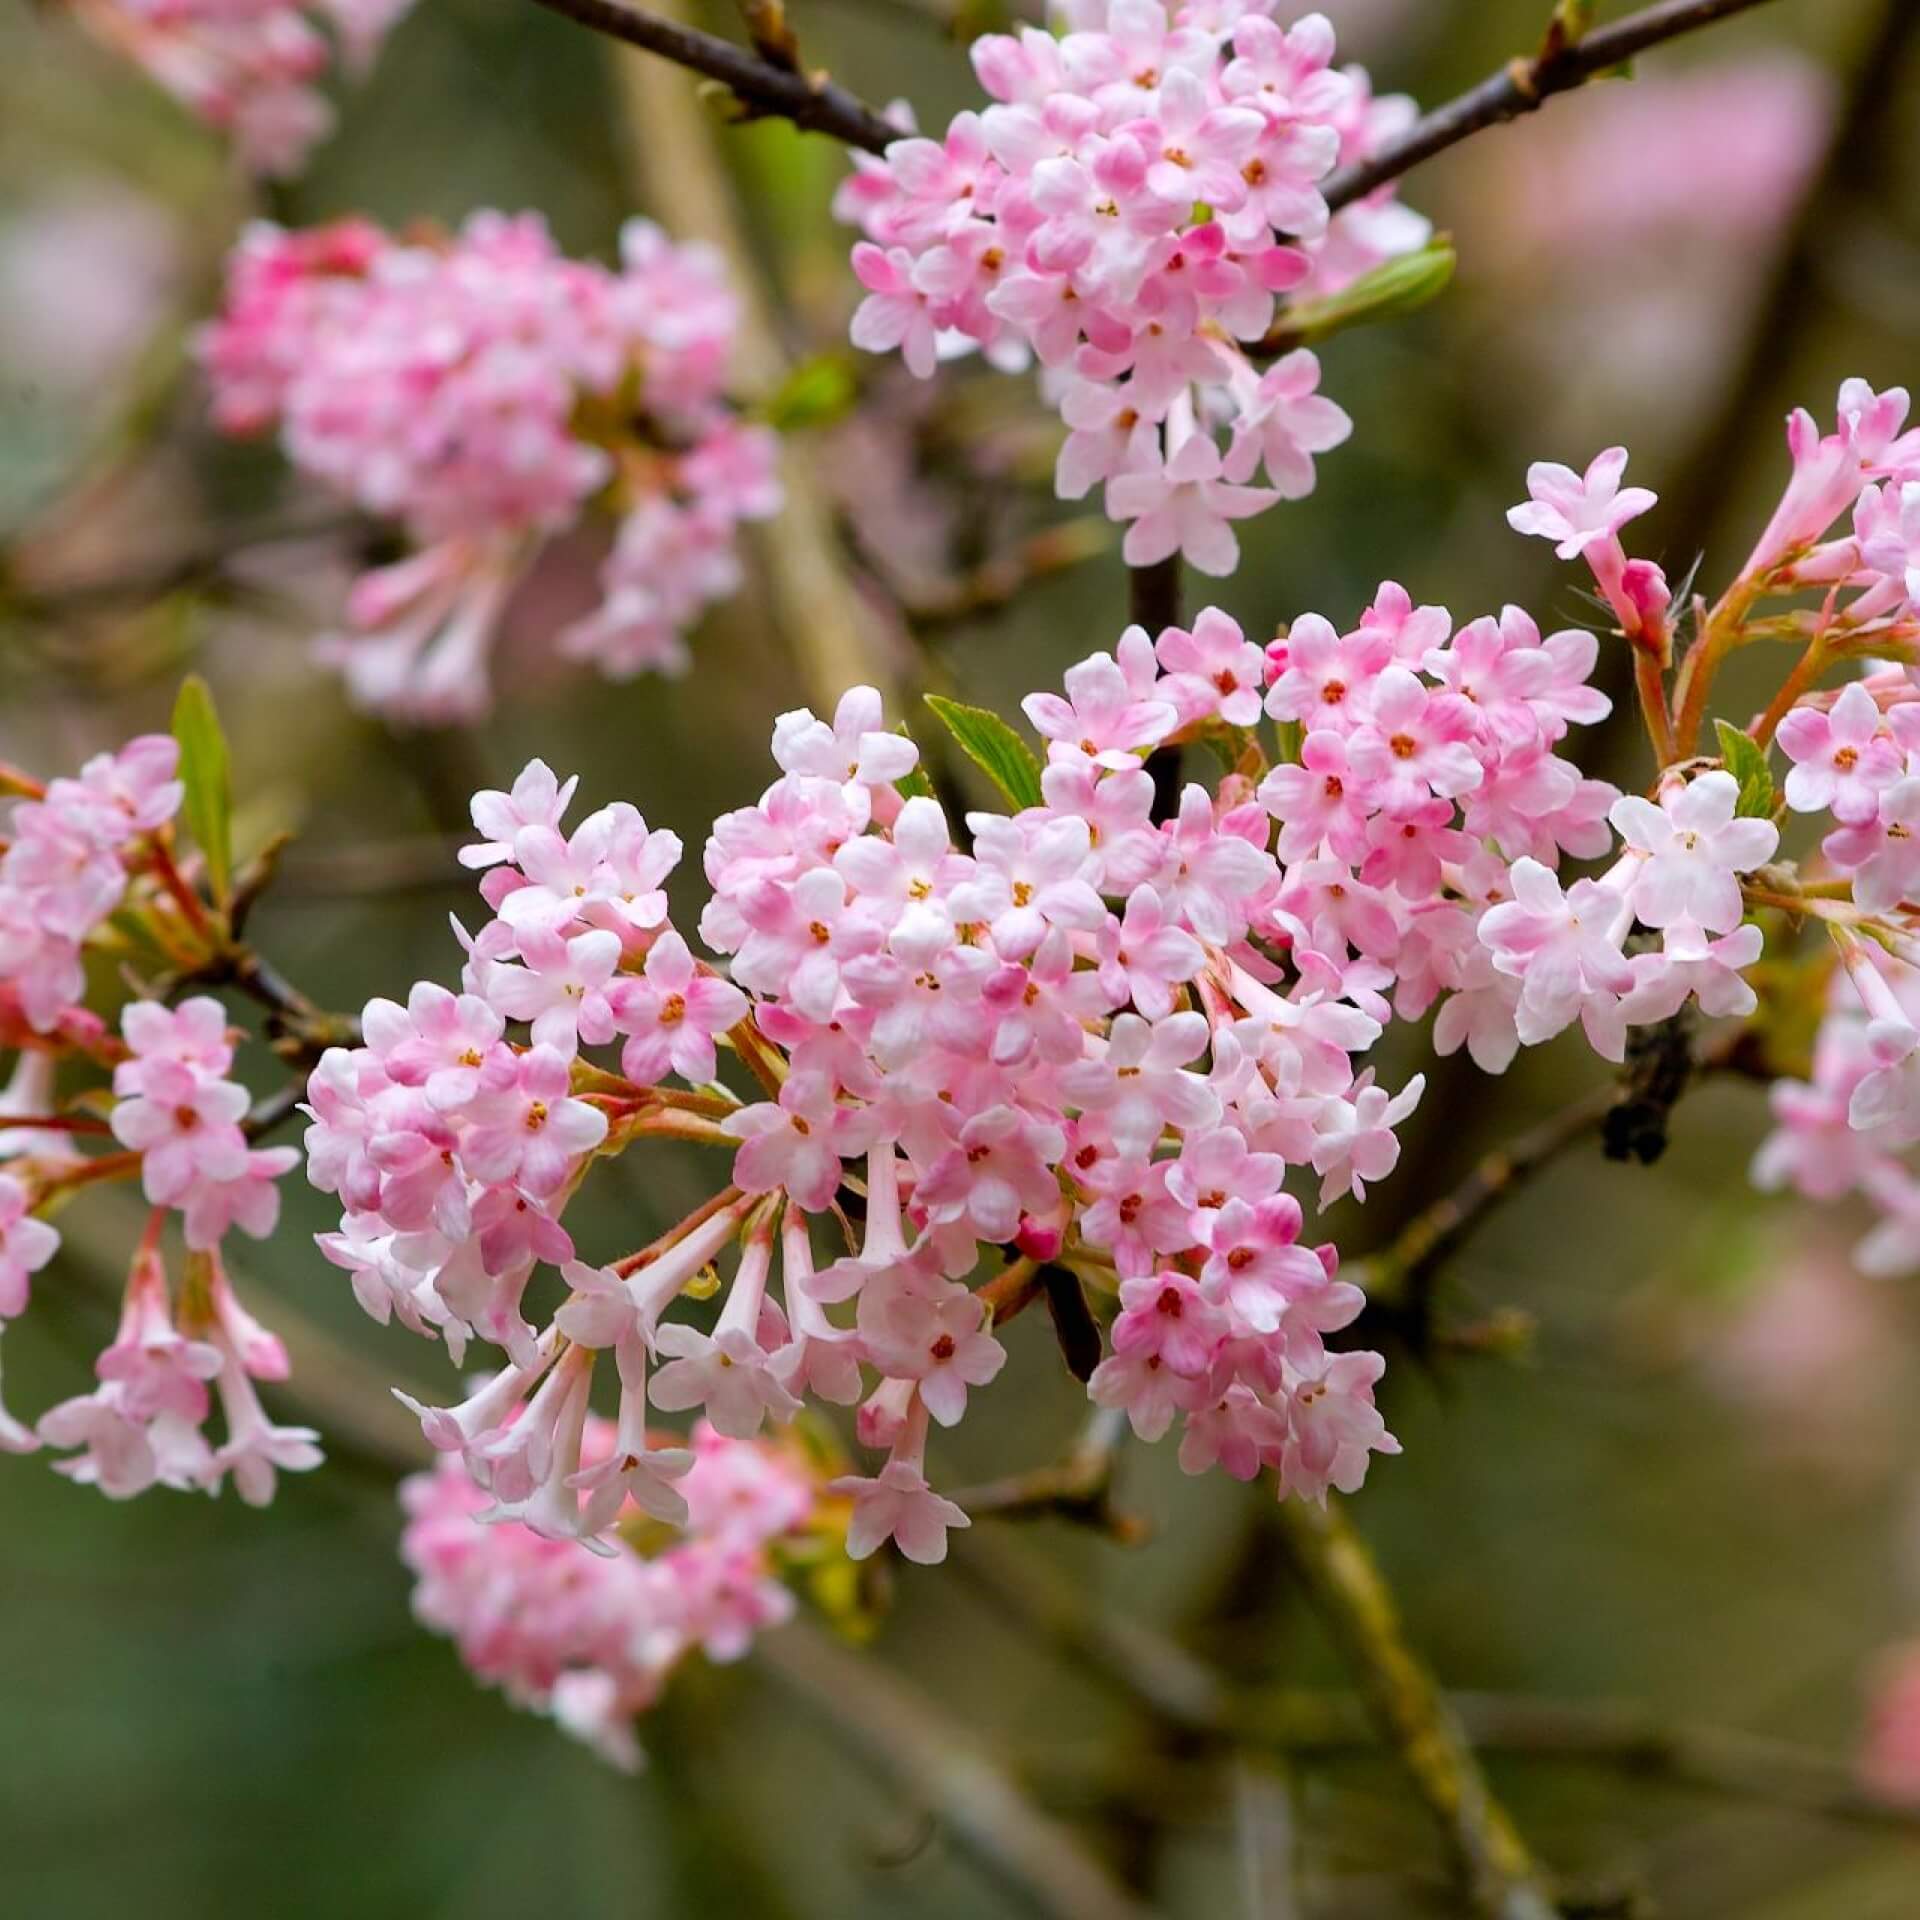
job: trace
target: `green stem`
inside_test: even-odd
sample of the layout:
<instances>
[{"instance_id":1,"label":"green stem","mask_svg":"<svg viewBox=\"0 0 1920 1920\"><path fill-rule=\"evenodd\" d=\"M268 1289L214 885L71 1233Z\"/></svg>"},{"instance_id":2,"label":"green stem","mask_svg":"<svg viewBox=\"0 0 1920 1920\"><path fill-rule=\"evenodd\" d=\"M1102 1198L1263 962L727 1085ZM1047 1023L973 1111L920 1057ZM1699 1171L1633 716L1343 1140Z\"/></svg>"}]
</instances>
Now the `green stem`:
<instances>
[{"instance_id":1,"label":"green stem","mask_svg":"<svg viewBox=\"0 0 1920 1920\"><path fill-rule=\"evenodd\" d=\"M1476 1913L1486 1920L1554 1920L1559 1912L1544 1876L1510 1818L1494 1798L1458 1717L1407 1642L1394 1601L1373 1555L1339 1510L1289 1498L1280 1504L1281 1532L1300 1574L1353 1675L1385 1743L1397 1754L1442 1829Z\"/></svg>"}]
</instances>

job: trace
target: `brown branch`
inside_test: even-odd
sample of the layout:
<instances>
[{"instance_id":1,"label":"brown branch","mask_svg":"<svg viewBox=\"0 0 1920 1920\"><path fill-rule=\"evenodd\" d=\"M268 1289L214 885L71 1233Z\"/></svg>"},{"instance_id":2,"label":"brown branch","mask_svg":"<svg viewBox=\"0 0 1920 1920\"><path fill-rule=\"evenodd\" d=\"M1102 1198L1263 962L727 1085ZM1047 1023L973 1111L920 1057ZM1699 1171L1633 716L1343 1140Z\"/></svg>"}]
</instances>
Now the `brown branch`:
<instances>
[{"instance_id":1,"label":"brown branch","mask_svg":"<svg viewBox=\"0 0 1920 1920\"><path fill-rule=\"evenodd\" d=\"M760 54L693 27L671 21L620 0L536 0L538 4L592 30L632 44L720 83L731 92L742 118L784 118L803 130L824 133L854 148L877 154L904 134L872 107L822 74L807 75L775 65Z\"/></svg>"},{"instance_id":2,"label":"brown branch","mask_svg":"<svg viewBox=\"0 0 1920 1920\"><path fill-rule=\"evenodd\" d=\"M1495 1800L1458 1717L1406 1640L1394 1601L1374 1559L1339 1507L1286 1498L1279 1507L1281 1531L1292 1559L1355 1680L1382 1739L1396 1754L1441 1828L1476 1912L1489 1920L1552 1920L1559 1912L1545 1877L1503 1807Z\"/></svg>"},{"instance_id":3,"label":"brown branch","mask_svg":"<svg viewBox=\"0 0 1920 1920\"><path fill-rule=\"evenodd\" d=\"M1130 1545L1144 1538L1146 1528L1138 1518L1117 1511L1112 1497L1116 1455L1128 1429L1123 1411L1115 1408L1096 1409L1069 1452L1060 1460L956 1492L952 1497L973 1519L988 1515L1011 1519L1054 1516L1092 1526Z\"/></svg>"},{"instance_id":4,"label":"brown branch","mask_svg":"<svg viewBox=\"0 0 1920 1920\"><path fill-rule=\"evenodd\" d=\"M1148 566L1128 568L1128 618L1130 623L1140 625L1154 638L1165 628L1179 625L1182 613L1182 574L1180 556L1176 555Z\"/></svg>"},{"instance_id":5,"label":"brown branch","mask_svg":"<svg viewBox=\"0 0 1920 1920\"><path fill-rule=\"evenodd\" d=\"M1548 98L1574 89L1659 44L1762 4L1764 0L1664 0L1660 3L1571 42L1548 42L1536 56L1518 58L1468 91L1423 116L1416 124L1369 159L1338 170L1327 182L1323 194L1330 209L1338 210L1477 132L1538 110Z\"/></svg>"},{"instance_id":6,"label":"brown branch","mask_svg":"<svg viewBox=\"0 0 1920 1920\"><path fill-rule=\"evenodd\" d=\"M1429 1316L1434 1281L1440 1269L1472 1232L1534 1176L1582 1140L1598 1132L1620 1095L1610 1082L1590 1090L1480 1159L1460 1184L1414 1216L1385 1250L1366 1259L1364 1282L1370 1304L1424 1326Z\"/></svg>"}]
</instances>

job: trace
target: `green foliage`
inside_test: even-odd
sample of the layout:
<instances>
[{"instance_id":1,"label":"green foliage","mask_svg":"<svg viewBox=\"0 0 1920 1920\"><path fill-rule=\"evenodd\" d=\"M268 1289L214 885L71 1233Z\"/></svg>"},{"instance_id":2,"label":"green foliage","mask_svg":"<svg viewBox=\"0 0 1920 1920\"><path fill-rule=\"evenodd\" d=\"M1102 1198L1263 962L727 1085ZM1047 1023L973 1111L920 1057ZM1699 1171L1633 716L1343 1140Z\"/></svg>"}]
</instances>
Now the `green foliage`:
<instances>
[{"instance_id":1,"label":"green foliage","mask_svg":"<svg viewBox=\"0 0 1920 1920\"><path fill-rule=\"evenodd\" d=\"M1745 731L1736 728L1727 721L1716 719L1714 723L1725 768L1739 782L1738 816L1771 817L1775 802L1775 786L1767 754Z\"/></svg>"},{"instance_id":2,"label":"green foliage","mask_svg":"<svg viewBox=\"0 0 1920 1920\"><path fill-rule=\"evenodd\" d=\"M1280 323L1290 341L1311 345L1345 329L1407 315L1438 297L1453 280L1457 255L1448 237L1438 235L1420 250L1388 261L1333 295L1288 306L1282 314Z\"/></svg>"},{"instance_id":3,"label":"green foliage","mask_svg":"<svg viewBox=\"0 0 1920 1920\"><path fill-rule=\"evenodd\" d=\"M1042 801L1040 762L1005 720L985 709L965 705L938 695L927 694L924 701L951 733L964 752L984 771L1015 810L1037 805Z\"/></svg>"},{"instance_id":4,"label":"green foliage","mask_svg":"<svg viewBox=\"0 0 1920 1920\"><path fill-rule=\"evenodd\" d=\"M832 424L845 417L857 400L858 384L850 358L843 353L817 355L798 364L764 405L764 417L768 425L783 433Z\"/></svg>"},{"instance_id":5,"label":"green foliage","mask_svg":"<svg viewBox=\"0 0 1920 1920\"><path fill-rule=\"evenodd\" d=\"M230 762L226 739L207 682L196 673L183 680L174 708L172 730L180 750L180 776L186 789L183 810L186 823L205 860L213 898L223 908L230 902L232 867L232 810Z\"/></svg>"}]
</instances>

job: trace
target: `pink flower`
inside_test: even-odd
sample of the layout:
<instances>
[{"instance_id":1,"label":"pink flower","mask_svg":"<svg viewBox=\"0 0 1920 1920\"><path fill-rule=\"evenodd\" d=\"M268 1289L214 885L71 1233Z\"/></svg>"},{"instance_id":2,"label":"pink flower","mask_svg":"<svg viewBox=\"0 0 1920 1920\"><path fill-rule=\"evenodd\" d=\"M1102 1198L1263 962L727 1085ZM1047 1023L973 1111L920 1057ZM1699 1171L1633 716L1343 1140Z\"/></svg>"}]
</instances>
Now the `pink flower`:
<instances>
[{"instance_id":1,"label":"pink flower","mask_svg":"<svg viewBox=\"0 0 1920 1920\"><path fill-rule=\"evenodd\" d=\"M1920 894L1920 778L1902 778L1879 794L1875 818L1869 823L1839 828L1822 841L1822 851L1838 870L1852 876L1854 903L1874 913L1890 912Z\"/></svg>"},{"instance_id":2,"label":"pink flower","mask_svg":"<svg viewBox=\"0 0 1920 1920\"><path fill-rule=\"evenodd\" d=\"M990 1384L1006 1362L1006 1350L983 1328L983 1303L967 1288L949 1283L924 1291L913 1288L892 1290L885 1309L876 1316L871 1310L877 1295L871 1285L861 1296L861 1335L867 1359L889 1377L915 1380L921 1400L932 1418L948 1428L958 1423L967 1409L968 1388Z\"/></svg>"},{"instance_id":3,"label":"pink flower","mask_svg":"<svg viewBox=\"0 0 1920 1920\"><path fill-rule=\"evenodd\" d=\"M1374 1408L1373 1389L1385 1367L1379 1354L1360 1352L1328 1356L1312 1367L1288 1371L1288 1438L1281 1452L1280 1477L1284 1492L1323 1503L1329 1486L1347 1494L1356 1491L1364 1479L1370 1453L1397 1454L1402 1450Z\"/></svg>"},{"instance_id":4,"label":"pink flower","mask_svg":"<svg viewBox=\"0 0 1920 1920\"><path fill-rule=\"evenodd\" d=\"M1473 707L1455 695L1431 692L1406 668L1394 664L1383 669L1373 681L1366 707L1367 722L1353 734L1349 749L1378 806L1403 813L1432 796L1450 800L1482 784L1485 770L1469 742L1473 731Z\"/></svg>"},{"instance_id":5,"label":"pink flower","mask_svg":"<svg viewBox=\"0 0 1920 1920\"><path fill-rule=\"evenodd\" d=\"M785 1191L795 1204L813 1213L825 1210L840 1184L842 1158L864 1151L868 1129L861 1115L837 1102L831 1082L818 1074L792 1074L783 1085L777 1102L753 1104L731 1115L722 1123L726 1131L743 1142L735 1162L734 1179L745 1193Z\"/></svg>"},{"instance_id":6,"label":"pink flower","mask_svg":"<svg viewBox=\"0 0 1920 1920\"><path fill-rule=\"evenodd\" d=\"M1279 358L1249 389L1242 401L1223 469L1228 479L1245 483L1263 462L1269 482L1280 499L1303 499L1315 486L1314 456L1342 445L1352 434L1352 419L1342 408L1317 392L1321 371L1316 355L1301 348Z\"/></svg>"},{"instance_id":7,"label":"pink flower","mask_svg":"<svg viewBox=\"0 0 1920 1920\"><path fill-rule=\"evenodd\" d=\"M1201 1276L1208 1298L1229 1309L1239 1325L1260 1335L1275 1332L1293 1299L1326 1287L1328 1271L1316 1253L1296 1244L1303 1223L1300 1205L1286 1194L1276 1194L1253 1202L1232 1197L1206 1220L1207 1260Z\"/></svg>"},{"instance_id":8,"label":"pink flower","mask_svg":"<svg viewBox=\"0 0 1920 1920\"><path fill-rule=\"evenodd\" d=\"M1168 1124L1191 1130L1210 1125L1219 1115L1219 1100L1199 1075L1185 1071L1186 1065L1208 1048L1210 1031L1203 1015L1177 1012L1151 1023L1136 1014L1122 1013L1114 1019L1104 1054L1063 1070L1060 1089L1069 1101L1103 1116L1122 1152L1150 1152Z\"/></svg>"},{"instance_id":9,"label":"pink flower","mask_svg":"<svg viewBox=\"0 0 1920 1920\"><path fill-rule=\"evenodd\" d=\"M967 821L975 836L975 875L950 895L949 907L956 922L988 922L996 950L1006 959L1019 960L1033 954L1050 928L1092 933L1105 922L1105 906L1084 876L1090 858L1090 835L1086 822L1076 817L1050 818L1034 824L989 814L971 814Z\"/></svg>"},{"instance_id":10,"label":"pink flower","mask_svg":"<svg viewBox=\"0 0 1920 1920\"><path fill-rule=\"evenodd\" d=\"M1491 907L1480 919L1479 934L1497 970L1521 982L1517 1032L1523 1044L1536 1044L1557 1033L1599 1000L1602 1013L1633 985L1633 972L1621 949L1633 912L1626 895L1595 880L1580 880L1564 893L1556 876L1538 862L1524 857L1510 871L1514 900Z\"/></svg>"},{"instance_id":11,"label":"pink flower","mask_svg":"<svg viewBox=\"0 0 1920 1920\"><path fill-rule=\"evenodd\" d=\"M1150 886L1142 885L1129 894L1122 920L1109 920L1098 935L1099 984L1111 1005L1130 1001L1150 1020L1165 1019L1173 1011L1174 987L1198 974L1204 962L1204 951L1193 937L1167 921L1160 897Z\"/></svg>"},{"instance_id":12,"label":"pink flower","mask_svg":"<svg viewBox=\"0 0 1920 1920\"><path fill-rule=\"evenodd\" d=\"M1160 666L1169 677L1165 683L1166 695L1176 703L1183 722L1214 715L1233 727L1255 726L1262 710L1265 673L1262 651L1247 640L1238 624L1218 609L1202 609L1191 630L1170 627L1159 636L1155 649Z\"/></svg>"},{"instance_id":13,"label":"pink flower","mask_svg":"<svg viewBox=\"0 0 1920 1920\"><path fill-rule=\"evenodd\" d=\"M970 1525L967 1515L953 1502L932 1492L924 1476L923 1461L928 1411L917 1395L878 1477L844 1476L828 1483L826 1491L854 1502L846 1540L847 1555L856 1561L869 1557L890 1538L905 1557L921 1565L940 1564L946 1557L948 1531Z\"/></svg>"},{"instance_id":14,"label":"pink flower","mask_svg":"<svg viewBox=\"0 0 1920 1920\"><path fill-rule=\"evenodd\" d=\"M1507 521L1517 531L1555 541L1558 558L1572 560L1616 541L1621 527L1657 504L1657 495L1646 489L1619 486L1629 457L1624 447L1610 447L1594 457L1583 475L1555 462L1535 462L1526 472L1530 500L1508 510Z\"/></svg>"},{"instance_id":15,"label":"pink flower","mask_svg":"<svg viewBox=\"0 0 1920 1920\"><path fill-rule=\"evenodd\" d=\"M686 944L677 932L667 931L650 948L642 977L622 979L612 995L616 1024L627 1037L622 1050L622 1073L639 1085L653 1085L670 1070L694 1085L712 1080L716 1070L715 1037L738 1023L748 1013L748 999L736 986L712 974L699 973Z\"/></svg>"},{"instance_id":16,"label":"pink flower","mask_svg":"<svg viewBox=\"0 0 1920 1920\"><path fill-rule=\"evenodd\" d=\"M1012 1239L1022 1212L1044 1212L1058 1194L1052 1168L1065 1150L1061 1129L1003 1104L967 1119L956 1142L934 1161L916 1192L936 1222L964 1222L979 1239L1002 1244Z\"/></svg>"},{"instance_id":17,"label":"pink flower","mask_svg":"<svg viewBox=\"0 0 1920 1920\"><path fill-rule=\"evenodd\" d=\"M1703 774L1678 791L1669 790L1658 804L1630 794L1615 802L1608 816L1629 846L1649 857L1630 880L1628 891L1636 916L1649 927L1663 928L1687 919L1711 932L1727 932L1739 924L1743 909L1737 875L1766 863L1778 848L1778 830L1767 820L1735 817L1739 785L1730 774L1717 771Z\"/></svg>"},{"instance_id":18,"label":"pink flower","mask_svg":"<svg viewBox=\"0 0 1920 1920\"><path fill-rule=\"evenodd\" d=\"M1120 1289L1122 1308L1110 1331L1113 1355L1141 1365L1151 1356L1173 1373L1191 1381L1206 1377L1212 1368L1214 1351L1229 1329L1227 1316L1190 1277L1172 1269L1125 1280Z\"/></svg>"},{"instance_id":19,"label":"pink flower","mask_svg":"<svg viewBox=\"0 0 1920 1920\"><path fill-rule=\"evenodd\" d=\"M1369 1083L1370 1070L1356 1082L1353 1099L1328 1098L1315 1117L1315 1136L1310 1153L1311 1164L1323 1176L1318 1200L1323 1208L1347 1193L1364 1202L1366 1182L1384 1180L1399 1162L1399 1143L1394 1129L1416 1108L1424 1090L1424 1075L1415 1075L1397 1095L1389 1096L1385 1090Z\"/></svg>"},{"instance_id":20,"label":"pink flower","mask_svg":"<svg viewBox=\"0 0 1920 1920\"><path fill-rule=\"evenodd\" d=\"M913 257L904 247L884 249L864 243L854 249L852 263L856 274L869 293L854 316L850 337L854 345L866 351L880 353L899 347L910 371L920 378L930 378L936 366L938 330L929 297L915 287Z\"/></svg>"},{"instance_id":21,"label":"pink flower","mask_svg":"<svg viewBox=\"0 0 1920 1920\"><path fill-rule=\"evenodd\" d=\"M607 1133L607 1117L593 1106L571 1097L566 1057L549 1047L537 1046L524 1054L500 1052L491 1056L482 1071L480 1089L468 1110L470 1126L462 1142L462 1161L474 1177L490 1183L516 1184L537 1197L555 1193L564 1183L575 1161L598 1145Z\"/></svg>"},{"instance_id":22,"label":"pink flower","mask_svg":"<svg viewBox=\"0 0 1920 1920\"><path fill-rule=\"evenodd\" d=\"M0 1321L17 1317L26 1310L30 1277L46 1266L59 1246L61 1236L51 1225L31 1216L32 1194L17 1178L0 1172Z\"/></svg>"},{"instance_id":23,"label":"pink flower","mask_svg":"<svg viewBox=\"0 0 1920 1920\"><path fill-rule=\"evenodd\" d=\"M1876 820L1882 793L1905 774L1905 756L1884 726L1879 707L1869 692L1857 682L1847 685L1828 712L1807 706L1793 708L1781 723L1775 738L1793 765L1783 787L1788 805L1800 812L1831 811L1842 826L1861 826Z\"/></svg>"},{"instance_id":24,"label":"pink flower","mask_svg":"<svg viewBox=\"0 0 1920 1920\"><path fill-rule=\"evenodd\" d=\"M224 1080L198 1080L188 1067L170 1063L155 1066L144 1078L145 1092L117 1102L109 1119L114 1135L122 1145L142 1154L142 1184L148 1200L161 1205L184 1204L198 1183L241 1180L248 1172L248 1148L239 1123L251 1104L244 1088Z\"/></svg>"},{"instance_id":25,"label":"pink flower","mask_svg":"<svg viewBox=\"0 0 1920 1920\"><path fill-rule=\"evenodd\" d=\"M1193 433L1159 468L1142 468L1117 475L1106 487L1108 517L1131 522L1122 551L1128 566L1147 567L1179 554L1199 572L1219 578L1231 574L1239 563L1239 546L1229 523L1258 514L1281 497L1277 492L1227 482L1218 446L1203 434Z\"/></svg>"},{"instance_id":26,"label":"pink flower","mask_svg":"<svg viewBox=\"0 0 1920 1920\"><path fill-rule=\"evenodd\" d=\"M1102 767L1127 768L1138 764L1139 757L1172 730L1179 717L1174 706L1163 700L1136 700L1121 671L1109 655L1099 653L1069 669L1065 677L1066 698L1048 693L1029 694L1021 707L1038 732L1049 741L1050 760L1085 758Z\"/></svg>"},{"instance_id":27,"label":"pink flower","mask_svg":"<svg viewBox=\"0 0 1920 1920\"><path fill-rule=\"evenodd\" d=\"M571 1059L581 1043L602 1044L613 1036L616 1022L610 995L621 955L621 938L611 931L593 930L565 939L529 928L520 933L521 967L495 963L485 969L485 999L503 1015L529 1022L532 1043Z\"/></svg>"}]
</instances>

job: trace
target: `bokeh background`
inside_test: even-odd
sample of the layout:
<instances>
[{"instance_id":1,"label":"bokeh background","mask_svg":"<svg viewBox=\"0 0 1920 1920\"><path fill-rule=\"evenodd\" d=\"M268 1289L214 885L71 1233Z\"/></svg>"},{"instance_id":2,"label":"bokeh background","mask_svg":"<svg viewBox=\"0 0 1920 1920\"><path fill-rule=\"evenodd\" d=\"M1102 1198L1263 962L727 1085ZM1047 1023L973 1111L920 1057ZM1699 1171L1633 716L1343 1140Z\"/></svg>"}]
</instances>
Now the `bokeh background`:
<instances>
[{"instance_id":1,"label":"bokeh background","mask_svg":"<svg viewBox=\"0 0 1920 1920\"><path fill-rule=\"evenodd\" d=\"M708 134L687 75L652 69L522 0L421 0L299 184L249 199L210 140L47 5L0 14L0 750L49 771L165 716L181 671L208 673L233 733L244 837L300 833L254 934L294 977L339 1007L453 969L463 797L539 754L700 846L710 816L759 792L772 717L819 695L819 606L755 584L700 632L689 678L616 687L552 664L543 640L585 590L590 554L558 554L516 609L496 716L465 735L397 734L352 712L304 647L337 596L347 556L270 454L213 442L181 346L242 218L457 219L475 206L542 209L569 249L605 254L636 208L688 232L730 204L785 353L835 353L855 290L826 207L842 156L779 125ZM0 1899L9 1914L191 1916L980 1916L1021 1910L888 1771L869 1768L777 1669L690 1667L642 1731L652 1764L629 1780L470 1683L450 1649L410 1622L390 1474L347 1442L328 1471L287 1482L271 1512L157 1493L123 1510L25 1460L0 1473ZM1920 1631L1920 1300L1847 1271L1855 1221L1764 1201L1744 1181L1764 1112L1758 1088L1714 1085L1687 1099L1668 1156L1648 1170L1574 1153L1496 1217L1447 1270L1445 1312L1461 1322L1514 1306L1538 1321L1530 1357L1394 1358L1384 1402L1406 1456L1379 1464L1355 1510L1449 1686L1557 1701L1609 1701L1850 1753L1875 1651ZM1457 286L1415 319L1329 344L1325 381L1357 423L1311 498L1254 524L1242 571L1215 596L1258 634L1308 608L1345 623L1385 575L1466 618L1513 599L1555 624L1587 617L1568 572L1503 524L1527 463L1623 441L1663 504L1641 527L1675 578L1702 548L1710 581L1738 560L1785 471L1780 418L1856 371L1883 385L1920 375L1920 23L1911 0L1783 0L1423 168L1406 192L1459 242ZM994 1752L1167 1913L1366 1920L1459 1910L1422 1811L1378 1755L1225 1767L1169 1744L1009 1604L1009 1559L1174 1635L1246 1686L1339 1681L1271 1534L1267 1496L1134 1446L1121 1459L1120 1503L1148 1525L1134 1548L1048 1522L978 1526L944 1573L899 1577L870 1654ZM1004 706L1119 633L1126 597L1117 553L1077 525L1086 554L1002 607L967 611L980 568L1071 513L1048 497L1049 423L1021 382L961 370L931 394L868 362L857 415L796 442L808 489L852 557L854 616L886 677ZM1904 1920L1920 1911L1920 1837L1577 1756L1493 1755L1493 1776L1544 1857L1579 1881L1645 1891L1684 1920ZM1335 1232L1363 1253L1506 1135L1592 1080L1597 1062L1571 1042L1525 1057L1501 1083L1424 1059L1416 1032L1401 1064L1432 1075L1400 1172ZM1546 0L1330 0L1344 47L1389 88L1437 101L1535 43ZM66 1214L67 1247L7 1344L8 1393L29 1411L81 1388L134 1229L131 1202L108 1193ZM794 0L806 54L874 100L910 94L928 125L975 97L939 0ZM237 1261L246 1284L340 1342L314 1392L364 1402L369 1378L449 1384L440 1351L366 1322L307 1236L330 1220L294 1180L280 1237ZM1036 1314L1012 1329L1010 1367L936 1467L955 1486L1056 1457L1085 1412ZM696 1171L668 1156L623 1171L582 1227L631 1246L697 1196ZM1588 743L1596 770L1631 773L1636 741L1612 727Z\"/></svg>"}]
</instances>

